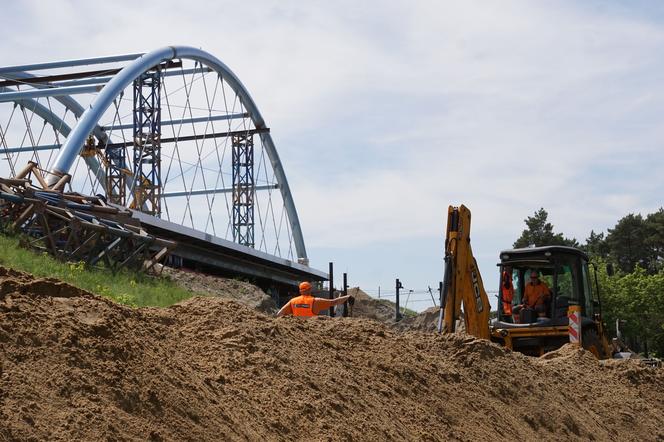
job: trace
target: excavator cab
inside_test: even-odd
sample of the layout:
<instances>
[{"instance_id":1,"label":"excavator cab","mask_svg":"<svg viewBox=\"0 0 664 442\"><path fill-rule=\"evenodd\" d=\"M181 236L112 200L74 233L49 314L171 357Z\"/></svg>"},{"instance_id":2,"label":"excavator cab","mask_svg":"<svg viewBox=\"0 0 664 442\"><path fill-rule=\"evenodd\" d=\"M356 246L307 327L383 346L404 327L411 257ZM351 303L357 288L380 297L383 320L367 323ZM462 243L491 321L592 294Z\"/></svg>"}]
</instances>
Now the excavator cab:
<instances>
[{"instance_id":1,"label":"excavator cab","mask_svg":"<svg viewBox=\"0 0 664 442\"><path fill-rule=\"evenodd\" d=\"M598 291L593 289L587 255L579 249L563 246L548 246L506 250L501 253L499 266L501 276L497 318L490 323L492 340L497 341L514 350L528 354L539 355L558 348L568 342L568 310L571 305L579 305L581 310L582 345L600 358L610 356L610 351L601 319L601 306ZM543 298L543 304L536 313L527 308L521 308L527 285L536 282L530 277L536 273L539 277L539 284L545 284L540 290L549 292L549 296ZM505 282L507 277L511 278L512 298L510 304Z\"/></svg>"}]
</instances>

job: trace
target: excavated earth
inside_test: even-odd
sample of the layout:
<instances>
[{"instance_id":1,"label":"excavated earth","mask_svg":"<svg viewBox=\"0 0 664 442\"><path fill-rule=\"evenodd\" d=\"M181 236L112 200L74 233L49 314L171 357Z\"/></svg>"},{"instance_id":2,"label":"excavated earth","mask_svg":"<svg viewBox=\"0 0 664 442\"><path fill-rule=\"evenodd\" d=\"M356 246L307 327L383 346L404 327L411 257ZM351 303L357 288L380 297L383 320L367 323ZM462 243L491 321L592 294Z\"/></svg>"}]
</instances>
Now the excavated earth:
<instances>
[{"instance_id":1,"label":"excavated earth","mask_svg":"<svg viewBox=\"0 0 664 442\"><path fill-rule=\"evenodd\" d=\"M664 375L662 369L649 369L630 362L599 363L586 351L565 347L540 359L511 353L487 342L463 336L397 330L365 318L274 318L231 300L215 297L197 297L168 308L128 308L54 280L34 279L28 275L0 268L0 440L377 440L557 440L664 440Z\"/></svg>"}]
</instances>

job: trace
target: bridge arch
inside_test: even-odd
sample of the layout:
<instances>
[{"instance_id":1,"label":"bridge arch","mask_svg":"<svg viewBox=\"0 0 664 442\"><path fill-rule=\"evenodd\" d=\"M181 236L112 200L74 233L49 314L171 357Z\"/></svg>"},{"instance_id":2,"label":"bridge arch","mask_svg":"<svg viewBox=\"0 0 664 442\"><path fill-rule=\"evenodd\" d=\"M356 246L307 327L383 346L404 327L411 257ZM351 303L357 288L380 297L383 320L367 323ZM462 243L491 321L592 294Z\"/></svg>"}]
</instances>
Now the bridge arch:
<instances>
[{"instance_id":1,"label":"bridge arch","mask_svg":"<svg viewBox=\"0 0 664 442\"><path fill-rule=\"evenodd\" d=\"M265 122L252 97L236 75L222 62L211 54L197 48L182 46L168 46L136 57L111 77L89 105L85 108L70 96L66 95L58 97L59 101L79 118L68 133L63 133L66 138L59 149L53 166L49 168L51 181L62 175L72 172L72 167L93 133L98 140L103 141L106 135L101 120L104 114L132 83L143 74L161 63L177 60L191 60L215 72L236 94L257 131L275 178L283 204L297 259L302 262L307 262L307 254L298 216L285 172L271 135L267 129ZM86 157L89 169L94 166L95 158ZM40 107L41 114L45 114L44 106L34 103ZM58 124L64 128L61 122L54 120L49 124ZM25 73L23 77L31 77L33 74ZM31 98L21 98L24 102Z\"/></svg>"}]
</instances>

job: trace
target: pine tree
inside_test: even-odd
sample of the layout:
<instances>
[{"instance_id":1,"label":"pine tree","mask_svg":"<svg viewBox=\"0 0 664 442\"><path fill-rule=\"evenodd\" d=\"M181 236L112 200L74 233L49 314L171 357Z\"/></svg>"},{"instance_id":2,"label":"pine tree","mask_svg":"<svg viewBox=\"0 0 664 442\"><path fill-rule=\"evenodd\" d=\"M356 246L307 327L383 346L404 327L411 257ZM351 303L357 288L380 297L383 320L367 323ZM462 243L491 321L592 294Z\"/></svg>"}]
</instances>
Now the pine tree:
<instances>
[{"instance_id":1,"label":"pine tree","mask_svg":"<svg viewBox=\"0 0 664 442\"><path fill-rule=\"evenodd\" d=\"M527 227L513 245L514 248L519 248L533 246L562 245L575 247L579 246L578 242L574 239L565 238L562 233L554 233L552 224L547 222L548 214L544 208L541 208L533 214L535 215L524 220Z\"/></svg>"}]
</instances>

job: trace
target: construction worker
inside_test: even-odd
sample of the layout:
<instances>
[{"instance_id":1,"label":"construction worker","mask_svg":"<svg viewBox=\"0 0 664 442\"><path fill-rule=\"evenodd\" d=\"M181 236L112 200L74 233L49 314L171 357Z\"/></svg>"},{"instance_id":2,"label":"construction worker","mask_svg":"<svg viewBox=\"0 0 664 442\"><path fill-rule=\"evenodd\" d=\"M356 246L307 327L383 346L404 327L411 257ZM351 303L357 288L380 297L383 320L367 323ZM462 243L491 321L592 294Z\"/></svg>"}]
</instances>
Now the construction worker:
<instances>
[{"instance_id":1,"label":"construction worker","mask_svg":"<svg viewBox=\"0 0 664 442\"><path fill-rule=\"evenodd\" d=\"M551 294L550 290L546 283L540 280L538 272L535 270L530 271L530 281L525 286L524 295L521 304L513 308L516 315L524 308L528 308L533 309L537 313L538 317L546 317L548 301L549 301Z\"/></svg>"},{"instance_id":2,"label":"construction worker","mask_svg":"<svg viewBox=\"0 0 664 442\"><path fill-rule=\"evenodd\" d=\"M347 300L350 304L354 304L354 298L350 295L342 296L335 299L330 299L320 298L312 296L312 285L306 281L299 284L299 288L300 296L294 297L285 305L280 309L276 316L290 315L304 317L310 317L318 315L320 312L333 306L344 304Z\"/></svg>"},{"instance_id":3,"label":"construction worker","mask_svg":"<svg viewBox=\"0 0 664 442\"><path fill-rule=\"evenodd\" d=\"M514 291L512 280L512 268L508 266L504 268L501 279L501 296L503 311L503 315L507 318L511 318L513 313L512 310L512 306Z\"/></svg>"}]
</instances>

